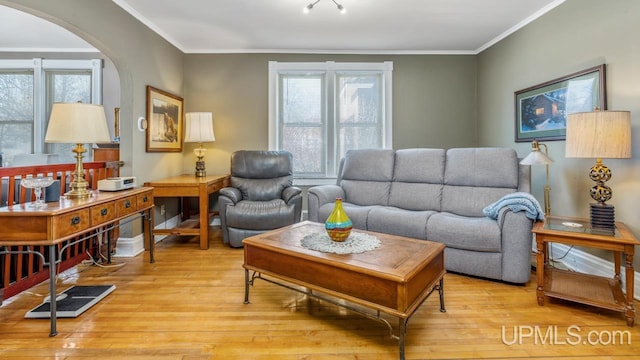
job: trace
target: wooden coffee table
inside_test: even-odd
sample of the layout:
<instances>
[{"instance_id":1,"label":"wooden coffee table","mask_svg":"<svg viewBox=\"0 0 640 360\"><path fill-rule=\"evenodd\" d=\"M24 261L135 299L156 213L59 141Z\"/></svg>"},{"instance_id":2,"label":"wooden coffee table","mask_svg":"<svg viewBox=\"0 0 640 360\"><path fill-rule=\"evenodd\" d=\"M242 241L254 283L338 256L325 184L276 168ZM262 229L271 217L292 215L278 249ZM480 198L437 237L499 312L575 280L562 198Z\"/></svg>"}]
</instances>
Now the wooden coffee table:
<instances>
[{"instance_id":1,"label":"wooden coffee table","mask_svg":"<svg viewBox=\"0 0 640 360\"><path fill-rule=\"evenodd\" d=\"M377 249L362 253L342 255L311 250L301 246L301 240L307 235L326 231L323 224L306 221L244 239L245 303L249 303L249 287L258 278L340 305L368 317L384 322L389 328L393 337L399 341L400 359L404 359L404 343L408 320L433 291L437 290L440 297L440 311L445 312L443 292L444 260L444 245L439 243L359 230L353 230L376 236L382 243ZM393 327L384 319L379 316L381 312L397 317L399 321L397 335L393 335ZM340 299L375 311L364 311L337 301L333 302L330 297ZM302 290L287 284L293 284L306 288ZM328 295L331 297L318 296L314 291Z\"/></svg>"}]
</instances>

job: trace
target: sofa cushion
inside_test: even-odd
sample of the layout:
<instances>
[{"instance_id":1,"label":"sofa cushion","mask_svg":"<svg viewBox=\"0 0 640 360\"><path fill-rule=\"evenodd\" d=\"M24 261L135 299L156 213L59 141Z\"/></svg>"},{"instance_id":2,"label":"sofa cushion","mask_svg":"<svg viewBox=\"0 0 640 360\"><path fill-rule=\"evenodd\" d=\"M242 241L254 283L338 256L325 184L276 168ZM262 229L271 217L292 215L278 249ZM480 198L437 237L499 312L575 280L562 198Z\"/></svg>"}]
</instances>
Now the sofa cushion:
<instances>
[{"instance_id":1,"label":"sofa cushion","mask_svg":"<svg viewBox=\"0 0 640 360\"><path fill-rule=\"evenodd\" d=\"M444 186L442 197L442 210L463 216L476 217L480 217L484 216L482 210L487 206L495 202L506 195L515 192L512 189L500 188L464 187L466 186Z\"/></svg>"},{"instance_id":2,"label":"sofa cushion","mask_svg":"<svg viewBox=\"0 0 640 360\"><path fill-rule=\"evenodd\" d=\"M442 212L431 215L428 220L427 233L427 240L433 239L444 244L448 247L453 248L485 252L501 252L501 231L496 221L485 217L467 217L449 213Z\"/></svg>"},{"instance_id":3,"label":"sofa cushion","mask_svg":"<svg viewBox=\"0 0 640 360\"><path fill-rule=\"evenodd\" d=\"M396 151L394 170L394 180L391 185L389 199L389 206L410 210L440 210L444 177L445 157L445 149L403 149Z\"/></svg>"},{"instance_id":4,"label":"sofa cushion","mask_svg":"<svg viewBox=\"0 0 640 360\"><path fill-rule=\"evenodd\" d=\"M242 200L259 201L265 201L276 198L282 198L282 191L287 187L291 186L292 182L290 177L287 176L278 178L268 179L249 179L231 176L231 186L240 190L242 195Z\"/></svg>"},{"instance_id":5,"label":"sofa cushion","mask_svg":"<svg viewBox=\"0 0 640 360\"><path fill-rule=\"evenodd\" d=\"M455 149L449 149L446 154L446 162L444 182L447 185L483 187L497 187L517 189L518 185L519 164L517 154L514 149L506 148L459 148Z\"/></svg>"},{"instance_id":6,"label":"sofa cushion","mask_svg":"<svg viewBox=\"0 0 640 360\"><path fill-rule=\"evenodd\" d=\"M345 197L344 201L358 205L387 205L391 182L393 178L394 158L394 151L390 149L366 149L355 151L347 151L342 163L342 172L340 175L339 185L344 189Z\"/></svg>"},{"instance_id":7,"label":"sofa cushion","mask_svg":"<svg viewBox=\"0 0 640 360\"><path fill-rule=\"evenodd\" d=\"M345 155L341 178L344 180L354 180L390 182L393 178L394 160L394 150L388 149L365 149L363 150L348 150Z\"/></svg>"},{"instance_id":8,"label":"sofa cushion","mask_svg":"<svg viewBox=\"0 0 640 360\"><path fill-rule=\"evenodd\" d=\"M419 239L427 239L427 222L430 216L436 213L435 211L409 211L393 207L373 207L370 212L367 221L367 230Z\"/></svg>"},{"instance_id":9,"label":"sofa cushion","mask_svg":"<svg viewBox=\"0 0 640 360\"><path fill-rule=\"evenodd\" d=\"M462 149L449 149L446 154L446 160L441 210L465 216L483 217L482 209L488 205L498 200L505 195L517 191L518 187L519 165L516 151L508 148L466 148Z\"/></svg>"}]
</instances>

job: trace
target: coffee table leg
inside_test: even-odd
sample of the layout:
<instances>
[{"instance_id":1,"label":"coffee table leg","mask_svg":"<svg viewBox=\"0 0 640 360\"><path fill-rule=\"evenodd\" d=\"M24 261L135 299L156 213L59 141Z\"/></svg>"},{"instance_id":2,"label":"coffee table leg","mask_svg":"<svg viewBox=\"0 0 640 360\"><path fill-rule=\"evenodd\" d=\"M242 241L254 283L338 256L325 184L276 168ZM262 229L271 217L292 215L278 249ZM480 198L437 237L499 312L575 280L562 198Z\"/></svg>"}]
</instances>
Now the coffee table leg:
<instances>
[{"instance_id":1,"label":"coffee table leg","mask_svg":"<svg viewBox=\"0 0 640 360\"><path fill-rule=\"evenodd\" d=\"M398 340L399 342L399 359L401 360L405 360L405 339L407 328L407 319L401 318L399 318Z\"/></svg>"},{"instance_id":2,"label":"coffee table leg","mask_svg":"<svg viewBox=\"0 0 640 360\"><path fill-rule=\"evenodd\" d=\"M443 282L443 278L441 278L439 282L438 288L440 301L440 312L446 312L444 300L444 293Z\"/></svg>"},{"instance_id":3,"label":"coffee table leg","mask_svg":"<svg viewBox=\"0 0 640 360\"><path fill-rule=\"evenodd\" d=\"M245 269L245 295L244 304L249 304L249 270L247 269Z\"/></svg>"}]
</instances>

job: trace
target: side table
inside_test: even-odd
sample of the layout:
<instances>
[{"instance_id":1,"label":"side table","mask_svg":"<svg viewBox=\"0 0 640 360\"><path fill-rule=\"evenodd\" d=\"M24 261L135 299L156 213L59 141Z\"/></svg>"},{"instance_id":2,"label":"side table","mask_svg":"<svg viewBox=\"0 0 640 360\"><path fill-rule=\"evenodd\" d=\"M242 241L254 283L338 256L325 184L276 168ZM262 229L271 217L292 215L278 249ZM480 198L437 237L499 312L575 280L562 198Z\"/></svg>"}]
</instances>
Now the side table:
<instances>
[{"instance_id":1,"label":"side table","mask_svg":"<svg viewBox=\"0 0 640 360\"><path fill-rule=\"evenodd\" d=\"M633 261L635 246L640 243L624 224L620 222L615 223L616 229L613 235L591 228L589 219L585 219L554 217L548 217L545 221L535 223L532 232L536 235L537 251L537 300L539 305L543 305L545 296L571 301L624 313L628 326L633 326L635 318L634 297L634 272ZM547 251L548 243L557 243L614 251L614 277L610 278L562 270L554 268L549 264L549 257ZM626 294L622 289L622 282L620 274L621 262L624 257Z\"/></svg>"},{"instance_id":2,"label":"side table","mask_svg":"<svg viewBox=\"0 0 640 360\"><path fill-rule=\"evenodd\" d=\"M146 182L145 186L153 187L153 197L197 197L199 206L198 226L194 228L193 226L181 226L171 229L157 229L153 230L153 234L180 235L178 236L193 235L199 235L200 249L204 250L209 248L208 235L208 226L210 217L209 210L209 195L229 185L229 175L208 175L204 177L197 177L191 173L169 178Z\"/></svg>"}]
</instances>

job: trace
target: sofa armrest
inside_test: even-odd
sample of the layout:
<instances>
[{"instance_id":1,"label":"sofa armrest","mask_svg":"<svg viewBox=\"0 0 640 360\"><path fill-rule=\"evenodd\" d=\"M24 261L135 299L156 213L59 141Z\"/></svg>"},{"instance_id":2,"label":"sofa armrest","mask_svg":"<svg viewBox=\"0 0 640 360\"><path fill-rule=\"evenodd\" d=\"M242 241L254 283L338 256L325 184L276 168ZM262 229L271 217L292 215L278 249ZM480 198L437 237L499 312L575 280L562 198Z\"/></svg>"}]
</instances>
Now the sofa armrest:
<instances>
[{"instance_id":1,"label":"sofa armrest","mask_svg":"<svg viewBox=\"0 0 640 360\"><path fill-rule=\"evenodd\" d=\"M337 197L344 199L345 195L344 190L340 186L334 185L322 185L318 186L315 186L308 189L308 220L318 222L318 211L321 206L327 203L333 203Z\"/></svg>"},{"instance_id":2,"label":"sofa armrest","mask_svg":"<svg viewBox=\"0 0 640 360\"><path fill-rule=\"evenodd\" d=\"M501 215L498 223L501 227L502 241L502 280L515 283L526 283L530 280L531 274L531 257L533 246L533 236L531 231L533 226L533 221L526 216L525 211L513 212L509 210L505 210Z\"/></svg>"},{"instance_id":3,"label":"sofa armrest","mask_svg":"<svg viewBox=\"0 0 640 360\"><path fill-rule=\"evenodd\" d=\"M289 204L293 198L297 196L301 196L302 192L302 190L298 187L294 186L290 186L290 187L285 188L282 193L282 198L285 202L285 203Z\"/></svg>"},{"instance_id":4,"label":"sofa armrest","mask_svg":"<svg viewBox=\"0 0 640 360\"><path fill-rule=\"evenodd\" d=\"M241 200L242 200L242 195L239 189L231 187L224 187L226 188L222 188L219 192L219 198L226 198L227 202L235 205L236 204Z\"/></svg>"}]
</instances>

